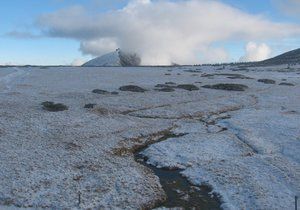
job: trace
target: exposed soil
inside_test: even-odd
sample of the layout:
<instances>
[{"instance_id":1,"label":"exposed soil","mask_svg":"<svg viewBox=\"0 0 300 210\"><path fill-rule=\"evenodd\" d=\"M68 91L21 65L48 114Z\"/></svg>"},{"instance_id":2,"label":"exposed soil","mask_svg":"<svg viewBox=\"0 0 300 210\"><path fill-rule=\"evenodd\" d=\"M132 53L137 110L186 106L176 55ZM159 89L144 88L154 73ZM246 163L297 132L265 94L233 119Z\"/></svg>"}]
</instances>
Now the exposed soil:
<instances>
[{"instance_id":1,"label":"exposed soil","mask_svg":"<svg viewBox=\"0 0 300 210\"><path fill-rule=\"evenodd\" d=\"M137 92L143 92L147 91L147 90L138 86L134 85L125 85L127 86L122 86L118 89L122 91Z\"/></svg>"},{"instance_id":2,"label":"exposed soil","mask_svg":"<svg viewBox=\"0 0 300 210\"><path fill-rule=\"evenodd\" d=\"M271 79L259 79L258 82L261 82L267 84L276 84L276 81Z\"/></svg>"},{"instance_id":3,"label":"exposed soil","mask_svg":"<svg viewBox=\"0 0 300 210\"><path fill-rule=\"evenodd\" d=\"M191 91L199 90L200 89L196 86L192 84L180 84L182 85L178 85L177 88L186 90Z\"/></svg>"},{"instance_id":4,"label":"exposed soil","mask_svg":"<svg viewBox=\"0 0 300 210\"><path fill-rule=\"evenodd\" d=\"M48 101L44 101L46 102L42 102L41 104L43 107L43 109L51 112L56 112L68 110L68 107L65 105L61 103L56 103Z\"/></svg>"},{"instance_id":5,"label":"exposed soil","mask_svg":"<svg viewBox=\"0 0 300 210\"><path fill-rule=\"evenodd\" d=\"M278 85L287 86L296 86L294 84L285 82L283 82Z\"/></svg>"},{"instance_id":6,"label":"exposed soil","mask_svg":"<svg viewBox=\"0 0 300 210\"><path fill-rule=\"evenodd\" d=\"M220 84L210 85L205 85L201 87L205 88L221 90L234 91L244 91L249 88L248 87L248 86L240 84L236 84L224 83L218 83Z\"/></svg>"}]
</instances>

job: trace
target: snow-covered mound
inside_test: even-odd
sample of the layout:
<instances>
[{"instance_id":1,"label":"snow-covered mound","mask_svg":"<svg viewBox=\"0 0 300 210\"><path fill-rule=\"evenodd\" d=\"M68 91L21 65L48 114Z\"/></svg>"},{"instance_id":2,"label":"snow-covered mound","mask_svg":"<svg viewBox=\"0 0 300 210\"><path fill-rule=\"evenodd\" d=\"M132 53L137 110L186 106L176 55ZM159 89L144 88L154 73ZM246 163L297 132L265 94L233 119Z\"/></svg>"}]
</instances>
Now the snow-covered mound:
<instances>
[{"instance_id":1,"label":"snow-covered mound","mask_svg":"<svg viewBox=\"0 0 300 210\"><path fill-rule=\"evenodd\" d=\"M109 53L91 60L84 64L82 65L85 67L105 66L117 67L124 66L122 67L135 66L139 66L141 62L141 60L139 56L137 54L133 53L128 53L124 52L119 49L116 50L116 51Z\"/></svg>"}]
</instances>

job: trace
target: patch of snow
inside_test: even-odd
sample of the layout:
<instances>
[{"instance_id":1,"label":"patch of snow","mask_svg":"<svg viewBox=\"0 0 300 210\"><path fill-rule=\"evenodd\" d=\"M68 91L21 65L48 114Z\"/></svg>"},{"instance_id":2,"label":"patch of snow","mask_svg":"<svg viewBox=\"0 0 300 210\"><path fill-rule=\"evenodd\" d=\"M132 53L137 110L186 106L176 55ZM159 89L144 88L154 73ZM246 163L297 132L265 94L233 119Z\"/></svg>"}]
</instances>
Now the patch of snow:
<instances>
[{"instance_id":1,"label":"patch of snow","mask_svg":"<svg viewBox=\"0 0 300 210\"><path fill-rule=\"evenodd\" d=\"M228 65L221 73L238 73L255 79L230 79L225 76L201 77L202 73L220 73L219 67L209 66L179 67L181 66L160 68L149 67L127 68L50 67L43 69L36 67L1 69L0 76L1 97L0 104L0 208L13 207L51 208L55 209L68 208L76 209L97 208L120 209L134 209L151 206L156 202L163 199L165 195L157 177L150 171L136 162L130 152L120 155L123 150L130 151L160 137L160 133L173 128L172 132L187 135L153 144L143 152L149 159L149 163L161 167L176 167L184 169L181 173L196 185L207 183L213 187L214 192L219 193L224 201L223 207L230 209L293 209L294 195L299 195L300 184L299 141L299 105L300 81L299 70L280 72L284 66L270 67L252 67L247 70L234 71ZM250 87L245 92L234 92L200 88L204 85L217 83L239 83ZM188 91L177 89L171 93L155 91L155 85L173 82L177 84L196 84L200 91ZM46 101L51 101L69 106L67 111L54 113L43 110L40 103ZM137 93L118 91L124 85L138 85L148 90L143 93ZM92 93L93 88L119 92L118 95L101 95ZM256 82L262 78L275 79L277 84L269 85ZM283 79L293 83L295 87L285 87L277 85ZM88 102L97 104L94 109L88 110L83 108ZM219 130L224 127L229 130ZM195 75L195 71L202 72Z\"/></svg>"},{"instance_id":2,"label":"patch of snow","mask_svg":"<svg viewBox=\"0 0 300 210\"><path fill-rule=\"evenodd\" d=\"M299 195L300 189L300 161L299 157L300 145L299 137L300 117L299 113L300 93L299 86L292 88L282 88L278 86L268 87L264 85L257 84L256 80L245 81L250 87L249 96L253 96L253 101L243 104L240 109L229 113L229 117L225 115L225 120L221 115L215 114L219 117L202 118L206 124L216 121L216 125L208 125L207 130L201 128L196 133L194 127L204 127L203 122L198 122L198 126L191 124L187 126L181 123L175 132L191 133L182 137L169 139L152 145L141 153L148 158L148 163L160 167L185 169L181 173L195 185L207 184L213 187L214 191L222 197L224 209L294 209L294 196ZM299 85L299 76L294 74L262 72L248 73L255 78L273 78L277 81L285 77ZM213 107L217 102L218 96L214 94L213 99L200 104L210 103ZM216 133L216 126L226 127L227 131ZM229 101L230 97L226 95L224 101ZM210 91L216 93L221 91Z\"/></svg>"}]
</instances>

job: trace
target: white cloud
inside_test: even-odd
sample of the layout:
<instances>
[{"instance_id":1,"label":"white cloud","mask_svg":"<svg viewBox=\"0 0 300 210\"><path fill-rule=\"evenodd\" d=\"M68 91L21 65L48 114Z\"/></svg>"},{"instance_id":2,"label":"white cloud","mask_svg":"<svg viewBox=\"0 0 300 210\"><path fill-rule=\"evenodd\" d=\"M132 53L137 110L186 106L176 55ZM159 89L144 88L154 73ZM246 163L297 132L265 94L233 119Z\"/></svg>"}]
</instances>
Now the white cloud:
<instances>
[{"instance_id":1,"label":"white cloud","mask_svg":"<svg viewBox=\"0 0 300 210\"><path fill-rule=\"evenodd\" d=\"M8 66L15 65L11 62L7 62L1 63L0 61L0 66Z\"/></svg>"},{"instance_id":2,"label":"white cloud","mask_svg":"<svg viewBox=\"0 0 300 210\"><path fill-rule=\"evenodd\" d=\"M83 65L86 61L82 59L78 58L79 59L74 59L71 64L71 66L79 66Z\"/></svg>"},{"instance_id":3,"label":"white cloud","mask_svg":"<svg viewBox=\"0 0 300 210\"><path fill-rule=\"evenodd\" d=\"M271 50L269 46L264 43L260 44L258 44L254 42L249 42L246 46L246 50L245 48L246 54L242 57L241 57L240 61L244 62L259 61L261 61L270 58L271 52Z\"/></svg>"},{"instance_id":4,"label":"white cloud","mask_svg":"<svg viewBox=\"0 0 300 210\"><path fill-rule=\"evenodd\" d=\"M277 7L277 8L285 14L289 16L300 17L300 1L298 0L273 0L273 2Z\"/></svg>"},{"instance_id":5,"label":"white cloud","mask_svg":"<svg viewBox=\"0 0 300 210\"><path fill-rule=\"evenodd\" d=\"M88 13L84 8L79 6L68 8L44 15L39 18L38 23L47 36L72 38L81 42L80 48L83 53L95 56L101 55L118 47L125 51L134 51L141 55L143 64L169 64L172 62L182 64L202 63L213 62L222 62L229 57L227 52L223 49L211 47L217 42L236 39L247 41L251 40L262 41L273 38L272 39L296 36L300 34L300 27L296 25L271 22L262 16L251 15L218 1L208 0L167 1L133 0L126 7L120 10L116 10L105 13L95 14Z\"/></svg>"},{"instance_id":6,"label":"white cloud","mask_svg":"<svg viewBox=\"0 0 300 210\"><path fill-rule=\"evenodd\" d=\"M81 43L80 50L85 54L99 55L107 53L113 51L118 48L117 42L118 41L112 38L101 38L99 39L93 39L89 41L84 41Z\"/></svg>"},{"instance_id":7,"label":"white cloud","mask_svg":"<svg viewBox=\"0 0 300 210\"><path fill-rule=\"evenodd\" d=\"M15 31L11 31L5 34L5 36L12 38L19 39L35 39L42 38L42 36L41 35L37 35L27 31L19 31L13 30Z\"/></svg>"},{"instance_id":8,"label":"white cloud","mask_svg":"<svg viewBox=\"0 0 300 210\"><path fill-rule=\"evenodd\" d=\"M132 5L143 4L150 4L151 2L151 0L133 0L129 3Z\"/></svg>"},{"instance_id":9,"label":"white cloud","mask_svg":"<svg viewBox=\"0 0 300 210\"><path fill-rule=\"evenodd\" d=\"M197 61L203 63L224 63L229 61L230 59L230 57L227 51L222 48L214 48L208 47L208 48L201 50L204 52L199 56Z\"/></svg>"}]
</instances>

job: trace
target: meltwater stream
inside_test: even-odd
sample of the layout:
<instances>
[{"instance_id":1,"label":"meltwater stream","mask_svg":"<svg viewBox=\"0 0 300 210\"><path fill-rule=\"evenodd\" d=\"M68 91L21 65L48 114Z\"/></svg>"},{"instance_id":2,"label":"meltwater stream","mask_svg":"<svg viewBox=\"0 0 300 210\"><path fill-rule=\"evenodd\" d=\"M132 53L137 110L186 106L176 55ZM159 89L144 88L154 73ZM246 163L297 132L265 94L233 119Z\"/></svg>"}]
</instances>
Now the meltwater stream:
<instances>
[{"instance_id":1,"label":"meltwater stream","mask_svg":"<svg viewBox=\"0 0 300 210\"><path fill-rule=\"evenodd\" d=\"M159 204L155 207L163 207L172 208L177 207L185 209L213 210L217 210L221 209L221 203L219 198L215 195L211 193L211 189L206 186L197 186L193 185L185 178L180 174L181 170L171 170L163 168L158 168L154 166L147 164L147 157L140 154L145 148L143 148L135 152L135 160L141 164L149 168L153 171L155 175L159 177L162 186L167 196L167 200ZM171 134L167 134L158 141L162 141L175 136Z\"/></svg>"}]
</instances>

